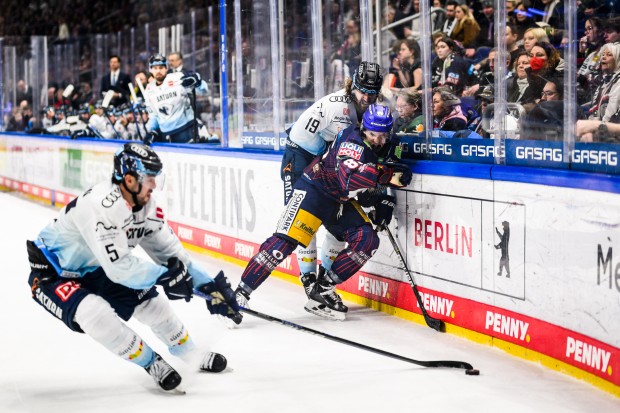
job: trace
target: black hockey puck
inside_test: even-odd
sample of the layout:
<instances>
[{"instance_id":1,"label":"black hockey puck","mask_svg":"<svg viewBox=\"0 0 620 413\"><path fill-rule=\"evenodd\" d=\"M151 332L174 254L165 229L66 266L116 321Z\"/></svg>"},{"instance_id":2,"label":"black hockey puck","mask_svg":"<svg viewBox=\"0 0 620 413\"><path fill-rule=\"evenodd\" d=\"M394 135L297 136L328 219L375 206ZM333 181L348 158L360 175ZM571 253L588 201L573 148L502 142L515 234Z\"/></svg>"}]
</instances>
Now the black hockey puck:
<instances>
[{"instance_id":1,"label":"black hockey puck","mask_svg":"<svg viewBox=\"0 0 620 413\"><path fill-rule=\"evenodd\" d=\"M211 352L206 354L200 366L200 370L208 372L213 372L217 373L222 371L226 368L227 364L227 360L222 354Z\"/></svg>"},{"instance_id":2,"label":"black hockey puck","mask_svg":"<svg viewBox=\"0 0 620 413\"><path fill-rule=\"evenodd\" d=\"M476 369L467 369L465 372L466 375L479 375L480 373L480 371Z\"/></svg>"}]
</instances>

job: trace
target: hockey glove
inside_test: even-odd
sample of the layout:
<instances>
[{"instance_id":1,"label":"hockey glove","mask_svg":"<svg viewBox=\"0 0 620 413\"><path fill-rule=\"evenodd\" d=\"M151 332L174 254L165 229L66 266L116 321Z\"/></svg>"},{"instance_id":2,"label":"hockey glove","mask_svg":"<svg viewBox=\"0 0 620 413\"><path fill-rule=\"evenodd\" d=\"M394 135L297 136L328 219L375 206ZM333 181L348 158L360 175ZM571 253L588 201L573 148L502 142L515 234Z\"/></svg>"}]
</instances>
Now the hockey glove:
<instances>
[{"instance_id":1,"label":"hockey glove","mask_svg":"<svg viewBox=\"0 0 620 413\"><path fill-rule=\"evenodd\" d=\"M181 79L182 85L183 87L188 88L195 88L199 86L201 82L201 78L199 74L198 73L195 73L185 76Z\"/></svg>"},{"instance_id":2,"label":"hockey glove","mask_svg":"<svg viewBox=\"0 0 620 413\"><path fill-rule=\"evenodd\" d=\"M383 194L375 206L375 209L368 215L372 222L378 227L382 228L386 226L391 222L394 208L396 203L396 197L385 194Z\"/></svg>"},{"instance_id":3,"label":"hockey glove","mask_svg":"<svg viewBox=\"0 0 620 413\"><path fill-rule=\"evenodd\" d=\"M173 257L168 260L168 270L163 275L159 277L156 283L162 286L167 297L171 300L185 299L185 301L189 302L192 296L193 290L193 283L192 276L189 272L185 264L176 257Z\"/></svg>"},{"instance_id":4,"label":"hockey glove","mask_svg":"<svg viewBox=\"0 0 620 413\"><path fill-rule=\"evenodd\" d=\"M400 163L397 163L389 166L383 165L378 165L379 172L378 183L381 185L387 185L393 187L400 188L408 186L412 179L412 173L408 165Z\"/></svg>"},{"instance_id":5,"label":"hockey glove","mask_svg":"<svg viewBox=\"0 0 620 413\"><path fill-rule=\"evenodd\" d=\"M240 308L236 300L234 291L231 288L231 284L230 283L221 270L213 281L198 288L198 291L210 296L210 299L207 299L206 304L211 314L221 315L232 319L239 313Z\"/></svg>"}]
</instances>

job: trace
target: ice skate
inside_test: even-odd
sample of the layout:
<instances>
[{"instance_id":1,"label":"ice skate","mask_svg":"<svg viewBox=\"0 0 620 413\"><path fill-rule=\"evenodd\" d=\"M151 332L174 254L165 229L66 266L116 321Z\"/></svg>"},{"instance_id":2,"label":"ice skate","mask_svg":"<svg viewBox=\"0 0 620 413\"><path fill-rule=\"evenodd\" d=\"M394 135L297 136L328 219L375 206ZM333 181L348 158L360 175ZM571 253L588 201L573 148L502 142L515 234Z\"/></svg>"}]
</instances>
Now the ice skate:
<instances>
[{"instance_id":1,"label":"ice skate","mask_svg":"<svg viewBox=\"0 0 620 413\"><path fill-rule=\"evenodd\" d=\"M222 355L218 353L212 352L208 352L204 357L200 365L200 371L218 373L226 369L227 363L227 359Z\"/></svg>"},{"instance_id":2,"label":"ice skate","mask_svg":"<svg viewBox=\"0 0 620 413\"><path fill-rule=\"evenodd\" d=\"M328 319L341 321L345 319L348 309L342 302L340 297L335 291L335 284L327 277L323 277L314 284L309 295L309 299L304 308L307 311L318 316Z\"/></svg>"},{"instance_id":3,"label":"ice skate","mask_svg":"<svg viewBox=\"0 0 620 413\"><path fill-rule=\"evenodd\" d=\"M310 294L317 280L317 277L315 272L307 272L309 273L304 273L300 274L299 278L304 288L304 290L308 298L310 299Z\"/></svg>"},{"instance_id":4,"label":"ice skate","mask_svg":"<svg viewBox=\"0 0 620 413\"><path fill-rule=\"evenodd\" d=\"M159 354L155 353L154 361L147 367L144 368L151 376L158 386L165 391L171 391L176 390L181 393L184 393L184 391L177 389L182 380L181 376L164 360L163 360Z\"/></svg>"}]
</instances>

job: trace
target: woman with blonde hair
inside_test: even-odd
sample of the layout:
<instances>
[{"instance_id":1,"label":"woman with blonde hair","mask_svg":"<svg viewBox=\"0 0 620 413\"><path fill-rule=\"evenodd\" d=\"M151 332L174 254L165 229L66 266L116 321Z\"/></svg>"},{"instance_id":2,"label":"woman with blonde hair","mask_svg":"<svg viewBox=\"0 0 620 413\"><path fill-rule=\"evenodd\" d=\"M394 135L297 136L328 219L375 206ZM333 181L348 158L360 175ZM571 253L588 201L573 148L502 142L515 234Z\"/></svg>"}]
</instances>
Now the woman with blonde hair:
<instances>
[{"instance_id":1,"label":"woman with blonde hair","mask_svg":"<svg viewBox=\"0 0 620 413\"><path fill-rule=\"evenodd\" d=\"M549 39L545 30L539 27L534 27L526 30L523 36L523 46L525 50L529 53L534 45L543 42L550 43Z\"/></svg>"},{"instance_id":2,"label":"woman with blonde hair","mask_svg":"<svg viewBox=\"0 0 620 413\"><path fill-rule=\"evenodd\" d=\"M451 38L461 43L464 48L471 48L475 47L475 42L479 32L480 32L480 27L468 6L461 4L455 8L455 15L457 22L455 27L451 35Z\"/></svg>"}]
</instances>

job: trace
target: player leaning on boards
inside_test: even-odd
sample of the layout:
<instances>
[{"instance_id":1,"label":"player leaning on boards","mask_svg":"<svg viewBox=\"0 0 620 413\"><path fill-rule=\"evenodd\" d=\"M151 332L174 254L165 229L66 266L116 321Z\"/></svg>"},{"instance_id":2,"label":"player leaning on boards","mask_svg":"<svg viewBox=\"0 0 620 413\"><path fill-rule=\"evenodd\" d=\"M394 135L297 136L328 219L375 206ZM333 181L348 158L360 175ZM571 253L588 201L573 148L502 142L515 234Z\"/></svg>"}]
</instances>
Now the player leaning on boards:
<instances>
[{"instance_id":1,"label":"player leaning on boards","mask_svg":"<svg viewBox=\"0 0 620 413\"><path fill-rule=\"evenodd\" d=\"M62 209L58 217L41 231L36 241L27 241L28 253L31 269L29 281L34 299L50 313L61 320L73 331L86 333L113 353L146 369L160 387L165 390L175 389L181 383L181 377L170 365L121 320L129 320L132 316L152 329L156 336L166 344L171 354L189 359L195 346L186 328L174 313L167 300L156 291L155 285L161 285L169 300L192 299L193 288L209 298L208 307L211 313L232 317L239 309L227 279L221 271L213 280L188 254L165 221L163 212L152 195L157 186L156 181L162 170L162 164L157 154L148 146L137 143L127 143L114 154L114 170L111 181L97 184L73 200ZM207 353L199 367L206 371L222 371L226 365L226 358L216 353ZM136 256L131 252L139 244L154 262Z\"/></svg>"},{"instance_id":2,"label":"player leaning on boards","mask_svg":"<svg viewBox=\"0 0 620 413\"><path fill-rule=\"evenodd\" d=\"M253 291L261 285L275 268L300 245L308 246L321 224L336 237L348 243L347 247L339 253L328 271L315 282L308 294L309 300L305 307L306 311L337 320L344 320L346 312L335 292L335 286L345 281L355 274L374 254L379 245L379 237L359 203L352 198L357 196L360 201L365 191L386 186L398 188L405 187L411 182L412 176L409 166L395 162L379 163L380 158L389 144L393 123L389 107L373 104L364 112L361 127L353 125L342 131L323 157L316 157L296 183L289 201L278 222L276 232L262 244L258 253L249 261L236 290L237 298L243 306ZM374 222L380 227L387 224L391 218L394 205L393 198L387 199L380 194L373 204L375 212Z\"/></svg>"},{"instance_id":3,"label":"player leaning on boards","mask_svg":"<svg viewBox=\"0 0 620 413\"><path fill-rule=\"evenodd\" d=\"M360 63L352 79L346 79L344 88L320 99L307 109L302 114L289 130L284 154L281 165L281 176L284 187L284 200L285 206L289 201L293 191L293 187L302 175L305 168L312 162L315 157L324 153L328 145L335 140L338 133L351 125L358 125L366 109L378 99L383 80L379 64L364 61ZM325 271L330 269L335 256L344 248L344 244L336 239L331 233L327 232L322 246L321 263L317 272L317 251L316 238L312 238L306 248L299 248L296 253L300 270L300 279L307 294L311 291L313 284L324 275ZM346 307L335 292L333 296L339 300L341 308L346 312Z\"/></svg>"},{"instance_id":4,"label":"player leaning on boards","mask_svg":"<svg viewBox=\"0 0 620 413\"><path fill-rule=\"evenodd\" d=\"M149 120L146 127L149 132L145 138L147 144L155 140L164 140L160 135L169 136L171 143L184 143L195 142L202 138L206 139L210 137L206 126L196 119L190 96L194 91L200 94L208 93L207 86L198 73L182 72L168 72L167 61L163 55L155 54L149 58L149 68L155 80L149 83L144 91L145 103L149 110ZM194 136L196 132L198 136Z\"/></svg>"}]
</instances>

